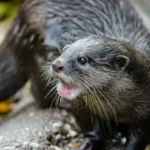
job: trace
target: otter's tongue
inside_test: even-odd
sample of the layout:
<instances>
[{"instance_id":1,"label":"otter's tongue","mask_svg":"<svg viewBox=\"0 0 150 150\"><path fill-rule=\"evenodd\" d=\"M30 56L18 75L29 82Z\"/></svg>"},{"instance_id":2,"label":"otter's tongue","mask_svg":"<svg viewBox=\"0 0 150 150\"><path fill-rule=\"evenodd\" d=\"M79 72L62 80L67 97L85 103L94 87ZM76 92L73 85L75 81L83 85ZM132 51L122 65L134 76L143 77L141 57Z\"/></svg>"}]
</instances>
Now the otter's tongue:
<instances>
[{"instance_id":1,"label":"otter's tongue","mask_svg":"<svg viewBox=\"0 0 150 150\"><path fill-rule=\"evenodd\" d=\"M73 84L69 83L61 83L61 86L59 90L58 91L59 95L62 97L66 98L71 96L75 88Z\"/></svg>"}]
</instances>

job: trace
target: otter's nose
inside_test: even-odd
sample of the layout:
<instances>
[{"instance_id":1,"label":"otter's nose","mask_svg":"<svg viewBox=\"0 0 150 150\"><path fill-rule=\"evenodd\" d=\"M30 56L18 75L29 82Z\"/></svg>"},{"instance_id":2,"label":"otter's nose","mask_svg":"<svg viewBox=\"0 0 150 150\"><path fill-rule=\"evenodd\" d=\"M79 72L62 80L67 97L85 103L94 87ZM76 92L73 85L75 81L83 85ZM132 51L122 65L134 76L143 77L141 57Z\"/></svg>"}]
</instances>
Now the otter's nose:
<instances>
[{"instance_id":1,"label":"otter's nose","mask_svg":"<svg viewBox=\"0 0 150 150\"><path fill-rule=\"evenodd\" d=\"M52 63L52 67L55 72L58 72L63 71L64 68L62 64L59 60L57 60Z\"/></svg>"}]
</instances>

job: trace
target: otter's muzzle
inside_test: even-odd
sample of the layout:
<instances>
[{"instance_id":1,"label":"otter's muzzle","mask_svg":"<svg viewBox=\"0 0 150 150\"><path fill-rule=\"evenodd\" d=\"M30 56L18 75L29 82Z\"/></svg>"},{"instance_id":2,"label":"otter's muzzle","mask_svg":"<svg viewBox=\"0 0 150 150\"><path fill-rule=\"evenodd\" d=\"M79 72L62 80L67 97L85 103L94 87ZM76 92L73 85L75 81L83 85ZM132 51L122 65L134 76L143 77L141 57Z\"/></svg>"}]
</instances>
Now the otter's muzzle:
<instances>
[{"instance_id":1,"label":"otter's muzzle","mask_svg":"<svg viewBox=\"0 0 150 150\"><path fill-rule=\"evenodd\" d=\"M62 62L60 60L56 60L52 63L52 67L53 71L58 72L56 73L63 71L64 68Z\"/></svg>"}]
</instances>

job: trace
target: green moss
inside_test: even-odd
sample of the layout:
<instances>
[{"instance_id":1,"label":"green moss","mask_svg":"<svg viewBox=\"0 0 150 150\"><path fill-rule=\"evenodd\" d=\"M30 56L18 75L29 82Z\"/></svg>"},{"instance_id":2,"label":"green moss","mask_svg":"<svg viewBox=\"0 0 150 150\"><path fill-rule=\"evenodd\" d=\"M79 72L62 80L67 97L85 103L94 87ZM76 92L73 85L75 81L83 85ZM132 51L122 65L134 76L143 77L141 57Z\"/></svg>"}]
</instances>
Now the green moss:
<instances>
[{"instance_id":1,"label":"green moss","mask_svg":"<svg viewBox=\"0 0 150 150\"><path fill-rule=\"evenodd\" d=\"M9 18L13 17L16 13L16 12L18 9L20 5L20 2L18 1L13 1L9 2L0 2L0 21L2 21Z\"/></svg>"}]
</instances>

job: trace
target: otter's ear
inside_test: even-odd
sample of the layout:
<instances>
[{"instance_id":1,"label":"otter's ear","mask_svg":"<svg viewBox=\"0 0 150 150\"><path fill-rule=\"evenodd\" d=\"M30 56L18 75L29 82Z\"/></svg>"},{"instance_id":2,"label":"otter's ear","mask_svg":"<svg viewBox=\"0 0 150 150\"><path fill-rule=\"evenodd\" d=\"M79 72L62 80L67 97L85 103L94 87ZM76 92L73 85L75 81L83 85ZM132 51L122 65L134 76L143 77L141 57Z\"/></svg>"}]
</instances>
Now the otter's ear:
<instances>
[{"instance_id":1,"label":"otter's ear","mask_svg":"<svg viewBox=\"0 0 150 150\"><path fill-rule=\"evenodd\" d=\"M115 56L115 57L113 61L113 65L117 70L121 70L124 71L130 62L130 59L126 56L122 55L119 55Z\"/></svg>"}]
</instances>

